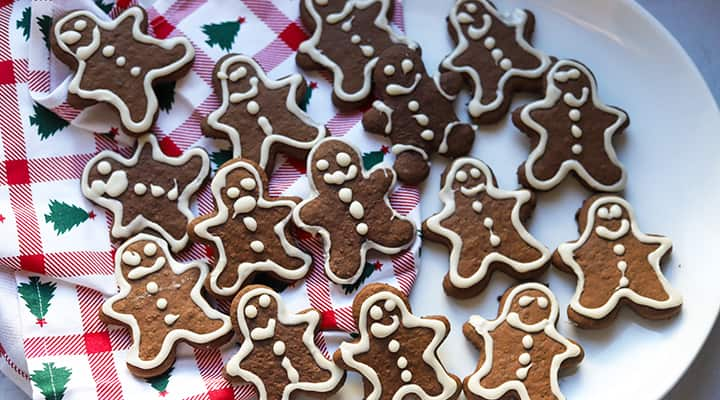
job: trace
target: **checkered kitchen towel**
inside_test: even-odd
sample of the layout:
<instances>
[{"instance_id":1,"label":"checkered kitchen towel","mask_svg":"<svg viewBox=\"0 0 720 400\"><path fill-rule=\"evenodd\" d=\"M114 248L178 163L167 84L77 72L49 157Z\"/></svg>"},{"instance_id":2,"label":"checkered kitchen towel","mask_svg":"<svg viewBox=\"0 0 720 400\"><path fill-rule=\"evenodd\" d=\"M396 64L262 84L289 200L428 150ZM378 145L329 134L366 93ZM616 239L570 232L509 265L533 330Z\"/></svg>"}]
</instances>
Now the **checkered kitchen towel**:
<instances>
[{"instance_id":1,"label":"checkered kitchen towel","mask_svg":"<svg viewBox=\"0 0 720 400\"><path fill-rule=\"evenodd\" d=\"M102 301L117 290L113 277L113 248L108 237L110 216L83 198L78 181L85 163L100 150L115 149L126 154L131 151L131 141L118 130L119 122L105 104L78 111L64 101L69 70L48 54L48 34L53 18L70 9L83 8L110 19L133 3L124 0L0 1L0 294L3 300L0 309L0 369L36 399L107 399L135 398L211 399L252 398L251 387L232 387L220 376L223 363L237 348L232 344L218 351L195 350L181 346L175 367L163 376L145 381L129 375L124 361L129 342L128 331L101 324L97 314ZM173 156L192 146L206 147L215 165L228 158L227 144L201 137L200 120L220 104L211 90L211 74L215 61L230 51L253 55L273 78L296 72L294 52L307 35L299 23L299 0L237 0L231 1L163 0L139 2L148 11L150 31L157 37L187 36L195 46L196 57L192 72L176 84L162 86L158 92L162 109L155 130L164 151ZM310 237L301 237L301 245L314 255L314 268L305 280L284 290L283 296L292 308L299 310L312 306L322 311L324 330L354 331L349 305L358 287L331 285L322 272L322 243ZM393 162L384 143L362 132L361 113L339 114L331 104L331 87L325 74L309 74L311 93L306 98L308 111L315 120L324 121L334 136L344 136L362 150L365 165ZM412 250L398 256L369 259L362 276L363 284L372 281L388 282L408 293L414 281L418 241ZM303 163L283 159L270 182L271 195L309 195ZM398 211L419 222L419 194L417 188L398 186L390 201ZM206 248L196 245L179 258L209 260ZM207 212L212 208L212 197L207 189L198 198L196 211ZM321 334L317 339L322 349L331 351L338 334ZM393 20L397 28L402 30L402 7L398 2Z\"/></svg>"}]
</instances>

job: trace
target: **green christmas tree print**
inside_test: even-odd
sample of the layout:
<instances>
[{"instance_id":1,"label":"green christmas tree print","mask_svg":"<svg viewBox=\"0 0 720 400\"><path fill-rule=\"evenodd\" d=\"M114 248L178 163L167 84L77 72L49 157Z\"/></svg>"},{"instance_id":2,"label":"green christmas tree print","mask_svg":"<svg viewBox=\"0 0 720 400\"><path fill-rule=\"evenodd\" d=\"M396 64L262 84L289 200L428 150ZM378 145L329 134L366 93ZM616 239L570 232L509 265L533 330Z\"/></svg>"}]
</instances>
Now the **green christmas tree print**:
<instances>
[{"instance_id":1,"label":"green christmas tree print","mask_svg":"<svg viewBox=\"0 0 720 400\"><path fill-rule=\"evenodd\" d=\"M111 1L107 3L106 3L102 0L95 0L94 3L102 10L107 14L111 11L114 5L115 4Z\"/></svg>"},{"instance_id":2,"label":"green christmas tree print","mask_svg":"<svg viewBox=\"0 0 720 400\"><path fill-rule=\"evenodd\" d=\"M214 169L216 170L223 164L233 158L232 151L228 149L220 150L214 152L210 154L210 158L215 167Z\"/></svg>"},{"instance_id":3,"label":"green christmas tree print","mask_svg":"<svg viewBox=\"0 0 720 400\"><path fill-rule=\"evenodd\" d=\"M50 362L48 363L43 363L43 368L32 372L30 376L31 380L40 391L44 397L45 400L62 400L64 396L67 387L72 375L72 370L65 367L56 367L54 362Z\"/></svg>"},{"instance_id":4,"label":"green christmas tree print","mask_svg":"<svg viewBox=\"0 0 720 400\"><path fill-rule=\"evenodd\" d=\"M34 103L33 108L34 114L30 116L30 125L38 127L38 133L42 141L48 138L69 125L69 123L55 114L50 110L37 103Z\"/></svg>"},{"instance_id":5,"label":"green christmas tree print","mask_svg":"<svg viewBox=\"0 0 720 400\"><path fill-rule=\"evenodd\" d=\"M162 83L155 85L154 90L156 95L158 99L158 103L159 107L162 111L169 112L173 105L175 100L175 92L176 82L168 82Z\"/></svg>"},{"instance_id":6,"label":"green christmas tree print","mask_svg":"<svg viewBox=\"0 0 720 400\"><path fill-rule=\"evenodd\" d=\"M317 87L318 86L317 82L311 81L302 98L299 105L302 110L306 112L313 92Z\"/></svg>"},{"instance_id":7,"label":"green christmas tree print","mask_svg":"<svg viewBox=\"0 0 720 400\"><path fill-rule=\"evenodd\" d=\"M16 28L21 29L25 40L29 39L30 32L31 18L31 7L24 8L21 19L16 21Z\"/></svg>"},{"instance_id":8,"label":"green christmas tree print","mask_svg":"<svg viewBox=\"0 0 720 400\"><path fill-rule=\"evenodd\" d=\"M363 153L362 158L364 168L367 170L384 161L384 157L389 151L388 146L382 146L380 150L368 152Z\"/></svg>"},{"instance_id":9,"label":"green christmas tree print","mask_svg":"<svg viewBox=\"0 0 720 400\"><path fill-rule=\"evenodd\" d=\"M233 44L240 29L241 24L245 22L245 18L240 16L237 20L218 23L214 23L203 25L201 29L207 37L206 43L210 46L218 45L222 50L229 51L232 47Z\"/></svg>"},{"instance_id":10,"label":"green christmas tree print","mask_svg":"<svg viewBox=\"0 0 720 400\"><path fill-rule=\"evenodd\" d=\"M48 16L47 14L36 19L43 37L43 39L48 49L50 48L50 44L49 35L52 24L52 17Z\"/></svg>"},{"instance_id":11,"label":"green christmas tree print","mask_svg":"<svg viewBox=\"0 0 720 400\"><path fill-rule=\"evenodd\" d=\"M358 290L367 279L369 277L376 271L381 271L383 264L377 260L373 263L366 262L362 272L359 278L355 283L351 284L346 284L342 285L343 290L346 295L350 294Z\"/></svg>"},{"instance_id":12,"label":"green christmas tree print","mask_svg":"<svg viewBox=\"0 0 720 400\"><path fill-rule=\"evenodd\" d=\"M77 206L54 200L51 200L49 204L49 212L44 215L45 222L53 224L53 228L58 235L65 233L89 219L94 219L95 214L92 210L88 212Z\"/></svg>"},{"instance_id":13,"label":"green christmas tree print","mask_svg":"<svg viewBox=\"0 0 720 400\"><path fill-rule=\"evenodd\" d=\"M51 304L50 302L54 296L56 285L54 282L41 282L39 276L31 276L28 283L19 283L17 290L24 302L26 307L36 319L36 324L42 328L46 324L45 317Z\"/></svg>"},{"instance_id":14,"label":"green christmas tree print","mask_svg":"<svg viewBox=\"0 0 720 400\"><path fill-rule=\"evenodd\" d=\"M171 368L161 375L151 378L146 379L147 384L148 383L158 392L159 396L164 397L168 394L167 389L168 383L174 368L175 367L171 367Z\"/></svg>"}]
</instances>

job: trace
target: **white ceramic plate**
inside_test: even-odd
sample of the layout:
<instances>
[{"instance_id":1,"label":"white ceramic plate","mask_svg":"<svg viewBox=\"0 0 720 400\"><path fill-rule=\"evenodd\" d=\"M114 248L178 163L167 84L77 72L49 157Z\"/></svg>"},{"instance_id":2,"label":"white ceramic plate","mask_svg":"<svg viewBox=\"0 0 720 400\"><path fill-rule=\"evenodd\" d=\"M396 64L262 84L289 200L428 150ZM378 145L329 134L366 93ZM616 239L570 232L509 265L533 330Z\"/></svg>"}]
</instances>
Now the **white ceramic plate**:
<instances>
[{"instance_id":1,"label":"white ceramic plate","mask_svg":"<svg viewBox=\"0 0 720 400\"><path fill-rule=\"evenodd\" d=\"M625 308L610 329L583 331L570 324L563 310L558 330L582 344L587 355L575 373L561 378L561 389L568 399L659 399L670 390L691 363L711 329L720 307L720 207L720 112L697 69L673 37L642 8L630 0L494 0L501 11L516 7L528 8L536 14L535 47L559 58L575 58L587 64L597 76L601 100L625 109L631 117L630 128L615 141L619 157L630 173L625 196L635 208L642 231L672 237L675 248L664 269L666 276L685 296L681 315L667 322L647 322ZM449 316L453 329L440 353L450 371L463 378L474 370L479 353L464 339L460 328L472 313L494 319L497 311L497 298L513 281L501 273L495 274L489 287L475 299L458 301L445 296L440 285L448 265L447 250L430 242L425 246L418 279L410 300L417 315L440 314ZM539 195L537 207L528 228L549 248L578 237L574 215L589 192L571 178L550 193ZM516 169L529 155L529 141L507 120L479 132L472 153L492 166L501 188L517 188ZM428 70L433 70L451 49L444 19L454 0L404 0L407 34L421 44ZM422 193L424 218L439 210L440 175L447 163L438 158ZM576 281L553 268L541 280L550 284L565 311ZM513 109L530 98L516 99Z\"/></svg>"}]
</instances>

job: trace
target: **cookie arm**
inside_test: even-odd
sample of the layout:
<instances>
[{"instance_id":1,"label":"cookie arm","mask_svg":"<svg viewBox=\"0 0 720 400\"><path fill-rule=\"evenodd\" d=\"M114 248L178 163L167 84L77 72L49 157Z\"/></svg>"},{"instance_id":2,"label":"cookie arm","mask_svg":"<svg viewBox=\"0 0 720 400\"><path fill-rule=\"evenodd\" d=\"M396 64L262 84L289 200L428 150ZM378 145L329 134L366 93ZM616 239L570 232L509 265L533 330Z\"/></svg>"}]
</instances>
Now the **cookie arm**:
<instances>
[{"instance_id":1,"label":"cookie arm","mask_svg":"<svg viewBox=\"0 0 720 400\"><path fill-rule=\"evenodd\" d=\"M463 77L460 72L452 71L445 71L440 74L438 85L440 90L452 96L456 96L461 90L463 85Z\"/></svg>"},{"instance_id":2,"label":"cookie arm","mask_svg":"<svg viewBox=\"0 0 720 400\"><path fill-rule=\"evenodd\" d=\"M372 107L364 113L362 122L365 129L371 133L389 135L392 130L392 109L380 100L373 101Z\"/></svg>"},{"instance_id":3,"label":"cookie arm","mask_svg":"<svg viewBox=\"0 0 720 400\"><path fill-rule=\"evenodd\" d=\"M370 188L371 187L375 190L380 193L387 192L390 188L394 181L394 174L391 169L384 168L373 171L368 179L367 187Z\"/></svg>"}]
</instances>

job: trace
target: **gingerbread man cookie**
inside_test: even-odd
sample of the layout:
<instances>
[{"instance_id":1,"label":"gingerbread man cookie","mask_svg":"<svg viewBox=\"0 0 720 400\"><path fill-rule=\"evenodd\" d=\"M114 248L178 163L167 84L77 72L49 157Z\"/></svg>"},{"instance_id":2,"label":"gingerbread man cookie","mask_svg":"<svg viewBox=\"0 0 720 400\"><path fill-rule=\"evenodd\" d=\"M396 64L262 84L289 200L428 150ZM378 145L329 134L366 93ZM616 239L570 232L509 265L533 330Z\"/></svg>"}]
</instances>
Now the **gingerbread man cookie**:
<instances>
[{"instance_id":1,"label":"gingerbread man cookie","mask_svg":"<svg viewBox=\"0 0 720 400\"><path fill-rule=\"evenodd\" d=\"M556 328L559 310L554 294L545 286L538 283L526 283L508 289L502 297L498 317L494 320L489 321L475 315L463 326L463 333L470 342L482 352L476 371L464 379L464 392L468 399L477 400L504 399L508 398L524 400L561 400L565 399L559 388L558 375L560 370L574 367L582 361L585 354L579 345L561 335Z\"/></svg>"},{"instance_id":2,"label":"gingerbread man cookie","mask_svg":"<svg viewBox=\"0 0 720 400\"><path fill-rule=\"evenodd\" d=\"M132 331L133 342L127 354L128 369L135 375L144 378L160 375L172 367L175 359L175 350L178 343L183 342L196 346L220 346L232 337L232 327L230 318L211 307L202 294L203 283L208 275L208 266L200 262L181 264L174 260L165 241L147 234L140 234L129 239L118 248L115 257L115 273L120 292L106 301L101 308L101 318L109 323L124 325Z\"/></svg>"},{"instance_id":3,"label":"gingerbread man cookie","mask_svg":"<svg viewBox=\"0 0 720 400\"><path fill-rule=\"evenodd\" d=\"M560 244L553 257L553 263L562 270L577 275L576 290L568 308L568 317L583 328L598 328L609 324L615 317L621 303L627 304L640 315L649 319L667 319L680 312L682 297L669 283L662 273L660 265L664 257L669 256L672 246L670 239L657 235L649 235L640 231L631 206L627 201L617 196L597 195L586 200L577 216L581 236L577 241Z\"/></svg>"},{"instance_id":4,"label":"gingerbread man cookie","mask_svg":"<svg viewBox=\"0 0 720 400\"><path fill-rule=\"evenodd\" d=\"M144 9L137 7L130 7L112 21L102 20L88 11L80 10L72 11L57 20L52 27L51 48L56 56L75 71L68 84L68 102L75 107L84 108L102 101L113 106L119 114L122 124L129 134L140 135L150 130L158 114L158 100L153 89L156 84L178 80L190 70L194 56L193 46L187 38L181 37L159 39L147 34L147 15Z\"/></svg>"},{"instance_id":5,"label":"gingerbread man cookie","mask_svg":"<svg viewBox=\"0 0 720 400\"><path fill-rule=\"evenodd\" d=\"M372 108L363 115L363 126L370 132L388 136L393 144L392 150L397 156L393 167L397 173L400 181L410 184L417 184L426 178L429 172L429 157L436 152L451 157L467 154L471 150L474 139L474 131L471 125L460 122L455 114L453 101L462 83L462 78L459 73L449 72L443 73L435 81L428 75L419 53L405 46L395 45L382 52L373 74L373 90L377 100L372 103Z\"/></svg>"},{"instance_id":6,"label":"gingerbread man cookie","mask_svg":"<svg viewBox=\"0 0 720 400\"><path fill-rule=\"evenodd\" d=\"M462 390L459 378L447 372L438 356L439 347L448 335L450 328L447 318L440 316L416 317L411 311L407 297L400 291L386 284L375 283L366 286L359 292L353 302L353 315L359 330L359 337L352 342L344 342L334 354L334 361L344 369L356 371L362 375L365 385L365 400L385 400L411 398L417 398L423 400L448 400L457 398Z\"/></svg>"},{"instance_id":7,"label":"gingerbread man cookie","mask_svg":"<svg viewBox=\"0 0 720 400\"><path fill-rule=\"evenodd\" d=\"M542 86L542 79L551 64L551 58L532 47L530 43L536 22L533 13L527 10L517 9L507 14L500 13L490 0L457 0L448 17L448 29L456 46L448 57L441 63L441 69L463 73L473 90L472 97L468 105L468 110L472 118L479 123L492 123L498 121L507 113L514 93L520 91L538 91Z\"/></svg>"},{"instance_id":8,"label":"gingerbread man cookie","mask_svg":"<svg viewBox=\"0 0 720 400\"><path fill-rule=\"evenodd\" d=\"M527 160L518 170L518 175L523 186L545 191L550 190L559 184L570 172L574 172L588 188L596 191L613 192L622 190L626 183L626 172L617 157L612 142L615 135L623 132L630 123L626 113L620 109L606 105L600 101L594 76L582 63L570 60L561 60L554 64L547 75L545 98L522 107L513 112L512 119L515 126L529 136L534 147Z\"/></svg>"},{"instance_id":9,"label":"gingerbread man cookie","mask_svg":"<svg viewBox=\"0 0 720 400\"><path fill-rule=\"evenodd\" d=\"M302 24L313 34L309 39L300 44L296 58L297 64L304 69L327 69L333 74L333 102L342 109L356 109L366 105L371 93L371 81L372 69L377 64L379 53L395 43L416 47L406 39L394 33L389 23L393 10L393 0L301 0L300 13Z\"/></svg>"},{"instance_id":10,"label":"gingerbread man cookie","mask_svg":"<svg viewBox=\"0 0 720 400\"><path fill-rule=\"evenodd\" d=\"M83 171L81 185L83 193L88 199L112 212L114 220L111 232L112 237L122 239L149 229L158 233L168 242L173 252L181 251L188 243L187 223L193 216L189 208L190 199L197 192L208 175L210 168L209 158L206 152L199 148L188 149L181 157L168 157L162 152L155 137L151 135L146 135L139 138L133 156L128 159L110 150L102 151L90 160Z\"/></svg>"},{"instance_id":11,"label":"gingerbread man cookie","mask_svg":"<svg viewBox=\"0 0 720 400\"><path fill-rule=\"evenodd\" d=\"M462 298L474 296L485 288L494 269L499 269L518 279L530 279L542 273L549 264L551 252L528 232L523 223L530 217L535 205L533 193L527 190L506 191L498 188L495 178L490 168L478 159L462 158L455 161L445 173L440 198L444 205L441 212L427 219L423 226L423 238L445 244L450 250L450 269L443 282L445 292L452 296Z\"/></svg>"},{"instance_id":12,"label":"gingerbread man cookie","mask_svg":"<svg viewBox=\"0 0 720 400\"><path fill-rule=\"evenodd\" d=\"M271 198L266 196L268 180L261 168L251 161L237 158L227 162L220 167L212 181L211 188L216 205L214 210L211 214L202 215L190 222L188 230L193 239L212 245L216 249L217 261L210 275L209 290L215 295L225 297L232 296L257 273L268 274L274 278L286 282L292 282L305 277L312 259L296 247L290 231L292 211L300 199L294 198Z\"/></svg>"},{"instance_id":13,"label":"gingerbread man cookie","mask_svg":"<svg viewBox=\"0 0 720 400\"><path fill-rule=\"evenodd\" d=\"M281 151L294 157L304 159L308 152L326 133L325 126L314 122L298 105L308 87L302 75L295 74L276 80L270 79L259 64L249 56L232 54L220 59L216 65L213 77L215 92L221 100L221 106L212 112L202 124L203 132L208 136L231 140L233 157L242 157L260 164L268 173L272 173L276 152Z\"/></svg>"},{"instance_id":14,"label":"gingerbread man cookie","mask_svg":"<svg viewBox=\"0 0 720 400\"><path fill-rule=\"evenodd\" d=\"M386 254L396 254L411 246L416 236L415 226L411 221L400 215L390 206L388 196L395 183L395 174L393 170L377 166L366 173L363 169L358 150L345 142L334 138L326 138L310 152L307 168L312 194L293 210L293 219L298 227L314 234L320 234L324 242L325 256L325 274L336 284L353 284L362 275L367 252L373 250Z\"/></svg>"},{"instance_id":15,"label":"gingerbread man cookie","mask_svg":"<svg viewBox=\"0 0 720 400\"><path fill-rule=\"evenodd\" d=\"M345 372L325 357L314 341L320 319L320 312L311 309L295 314L286 309L279 295L267 286L253 285L243 289L233 301L231 311L234 326L238 336L242 341L240 349L228 362L225 368L225 374L230 381L238 383L250 383L256 388L259 400L278 399L289 400L301 393L327 396L341 387L345 377Z\"/></svg>"}]
</instances>

